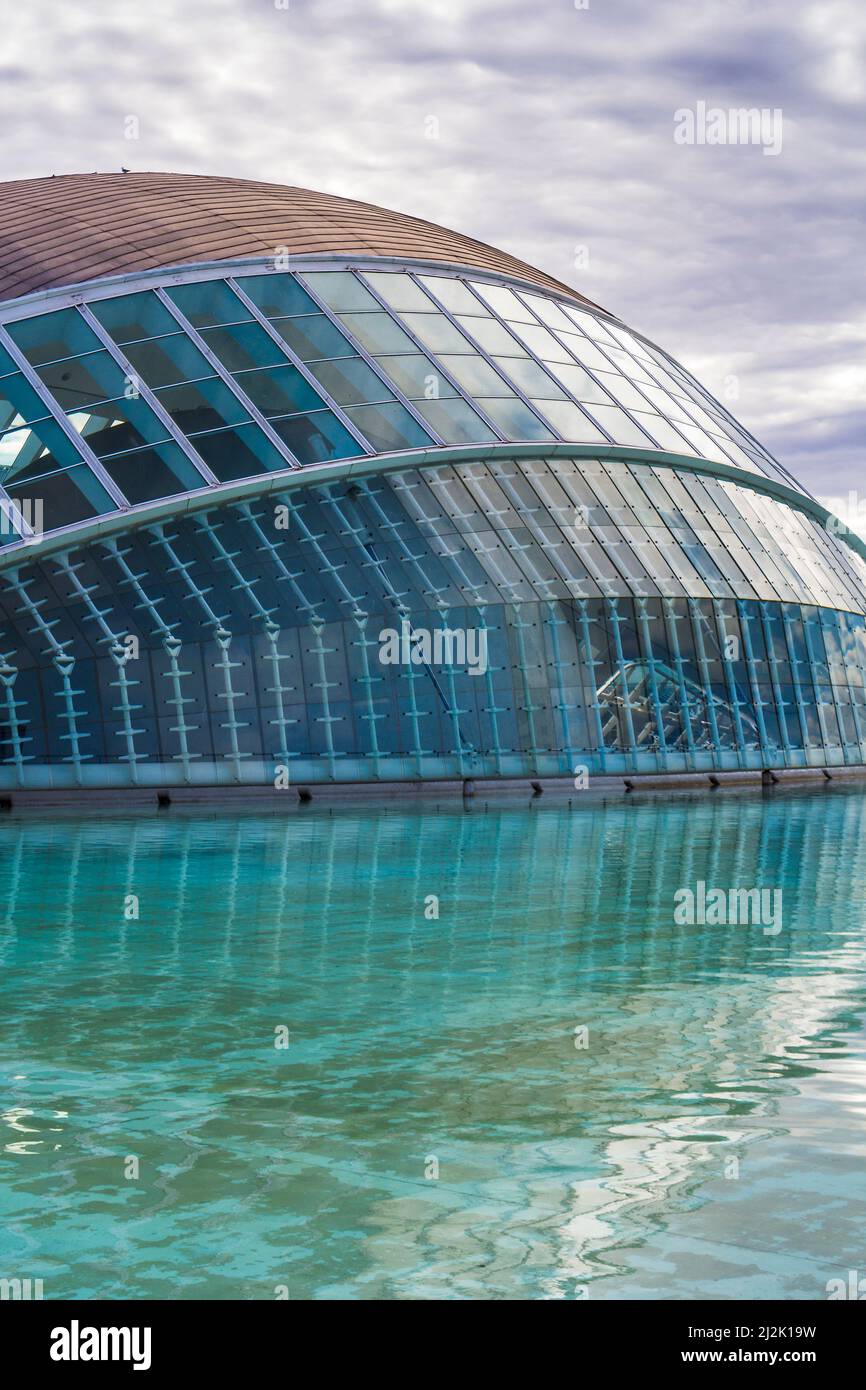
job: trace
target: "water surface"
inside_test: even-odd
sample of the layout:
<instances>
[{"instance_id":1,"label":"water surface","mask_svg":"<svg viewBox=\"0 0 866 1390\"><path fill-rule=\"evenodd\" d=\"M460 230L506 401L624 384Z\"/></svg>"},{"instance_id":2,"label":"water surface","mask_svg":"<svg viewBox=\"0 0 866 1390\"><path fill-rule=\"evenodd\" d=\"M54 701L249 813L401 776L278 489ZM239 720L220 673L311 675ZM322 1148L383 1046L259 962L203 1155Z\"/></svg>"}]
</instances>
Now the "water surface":
<instances>
[{"instance_id":1,"label":"water surface","mask_svg":"<svg viewBox=\"0 0 866 1390\"><path fill-rule=\"evenodd\" d=\"M866 797L857 790L671 799L576 799L576 804L323 812L77 818L6 815L0 831L0 1276L42 1278L45 1297L231 1298L826 1298L826 1281L866 1267L866 1100ZM783 888L783 927L776 936L756 925L676 926L674 893L696 885Z\"/></svg>"}]
</instances>

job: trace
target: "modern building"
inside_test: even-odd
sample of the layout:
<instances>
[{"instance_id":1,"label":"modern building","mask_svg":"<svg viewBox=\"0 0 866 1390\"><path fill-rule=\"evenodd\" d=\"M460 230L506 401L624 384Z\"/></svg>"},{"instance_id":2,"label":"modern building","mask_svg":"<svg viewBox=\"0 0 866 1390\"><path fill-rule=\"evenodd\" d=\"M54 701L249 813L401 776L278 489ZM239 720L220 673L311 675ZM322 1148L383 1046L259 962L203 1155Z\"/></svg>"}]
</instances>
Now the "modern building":
<instances>
[{"instance_id":1,"label":"modern building","mask_svg":"<svg viewBox=\"0 0 866 1390\"><path fill-rule=\"evenodd\" d=\"M866 763L866 551L687 371L647 339L567 286L500 251L418 219L336 197L242 180L167 174L96 174L11 182L0 190L0 751L2 787L150 787L570 776L578 774L803 767Z\"/></svg>"}]
</instances>

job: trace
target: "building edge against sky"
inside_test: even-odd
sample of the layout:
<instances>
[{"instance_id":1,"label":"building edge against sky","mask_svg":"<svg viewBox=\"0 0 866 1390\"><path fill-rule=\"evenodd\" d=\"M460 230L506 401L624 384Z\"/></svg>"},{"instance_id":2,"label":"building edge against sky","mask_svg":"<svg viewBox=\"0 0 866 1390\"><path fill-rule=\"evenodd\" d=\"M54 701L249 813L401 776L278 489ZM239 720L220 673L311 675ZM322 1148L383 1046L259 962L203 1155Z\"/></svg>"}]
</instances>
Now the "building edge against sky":
<instances>
[{"instance_id":1,"label":"building edge against sky","mask_svg":"<svg viewBox=\"0 0 866 1390\"><path fill-rule=\"evenodd\" d=\"M839 766L866 764L866 551L669 355L569 288L497 250L413 218L307 191L196 175L73 175L0 187L0 759L0 786L49 788L350 782Z\"/></svg>"}]
</instances>

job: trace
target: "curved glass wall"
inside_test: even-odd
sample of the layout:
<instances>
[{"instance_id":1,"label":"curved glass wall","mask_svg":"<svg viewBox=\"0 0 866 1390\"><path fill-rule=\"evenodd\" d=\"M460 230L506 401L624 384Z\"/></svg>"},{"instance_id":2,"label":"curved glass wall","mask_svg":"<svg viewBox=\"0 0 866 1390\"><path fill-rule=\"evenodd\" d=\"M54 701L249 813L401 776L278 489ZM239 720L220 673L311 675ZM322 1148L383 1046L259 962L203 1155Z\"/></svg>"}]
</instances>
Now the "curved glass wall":
<instances>
[{"instance_id":1,"label":"curved glass wall","mask_svg":"<svg viewBox=\"0 0 866 1390\"><path fill-rule=\"evenodd\" d=\"M572 775L580 766L600 772L818 766L866 762L866 597L860 558L833 542L815 521L743 485L648 463L539 457L428 465L353 480L309 485L152 524L0 572L0 778L5 786L254 783L464 776Z\"/></svg>"},{"instance_id":2,"label":"curved glass wall","mask_svg":"<svg viewBox=\"0 0 866 1390\"><path fill-rule=\"evenodd\" d=\"M320 270L301 273L251 271L127 291L97 286L80 301L16 319L14 305L0 336L0 500L13 515L38 500L42 529L51 532L112 511L282 469L443 445L523 441L609 445L687 455L797 485L759 445L670 358L617 323L569 302L528 290L442 272ZM8 544L19 538L7 526L2 539Z\"/></svg>"}]
</instances>

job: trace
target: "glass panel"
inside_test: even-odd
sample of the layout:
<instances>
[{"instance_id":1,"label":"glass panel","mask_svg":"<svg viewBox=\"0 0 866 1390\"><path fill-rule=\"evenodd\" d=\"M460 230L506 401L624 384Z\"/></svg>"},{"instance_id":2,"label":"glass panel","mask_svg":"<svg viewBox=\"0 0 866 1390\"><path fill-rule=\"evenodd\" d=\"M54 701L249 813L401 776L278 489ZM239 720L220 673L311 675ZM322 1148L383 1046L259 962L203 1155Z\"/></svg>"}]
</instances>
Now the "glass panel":
<instances>
[{"instance_id":1,"label":"glass panel","mask_svg":"<svg viewBox=\"0 0 866 1390\"><path fill-rule=\"evenodd\" d=\"M283 415L320 409L324 403L318 393L293 365L279 368L243 373L236 377L237 384L264 416Z\"/></svg>"},{"instance_id":2,"label":"glass panel","mask_svg":"<svg viewBox=\"0 0 866 1390\"><path fill-rule=\"evenodd\" d=\"M160 403L183 432L188 435L248 420L248 416L238 400L220 380L214 377L207 381L165 388L157 394Z\"/></svg>"},{"instance_id":3,"label":"glass panel","mask_svg":"<svg viewBox=\"0 0 866 1390\"><path fill-rule=\"evenodd\" d=\"M364 449L335 416L329 411L320 411L310 416L296 416L272 422L272 426L301 464L312 464L338 458L353 457L363 455Z\"/></svg>"},{"instance_id":4,"label":"glass panel","mask_svg":"<svg viewBox=\"0 0 866 1390\"><path fill-rule=\"evenodd\" d=\"M124 398L102 403L94 411L76 413L69 418L91 450L100 457L168 439L169 432L141 398Z\"/></svg>"},{"instance_id":5,"label":"glass panel","mask_svg":"<svg viewBox=\"0 0 866 1390\"><path fill-rule=\"evenodd\" d=\"M394 398L392 391L359 356L312 364L311 369L319 382L332 399L342 406L389 400ZM399 362L413 360L398 358L384 359Z\"/></svg>"},{"instance_id":6,"label":"glass panel","mask_svg":"<svg viewBox=\"0 0 866 1390\"><path fill-rule=\"evenodd\" d=\"M446 356L442 358L442 364L470 396L507 396L513 394L512 390L500 375L480 356Z\"/></svg>"},{"instance_id":7,"label":"glass panel","mask_svg":"<svg viewBox=\"0 0 866 1390\"><path fill-rule=\"evenodd\" d=\"M88 307L117 344L122 344L135 340L162 336L178 332L180 326L154 293L146 292L93 302Z\"/></svg>"},{"instance_id":8,"label":"glass panel","mask_svg":"<svg viewBox=\"0 0 866 1390\"><path fill-rule=\"evenodd\" d=\"M458 321L475 340L481 349L492 355L527 356L525 348L502 324L492 318L488 319L471 318L461 315Z\"/></svg>"},{"instance_id":9,"label":"glass panel","mask_svg":"<svg viewBox=\"0 0 866 1390\"><path fill-rule=\"evenodd\" d=\"M625 445L632 444L642 448L652 448L651 442L628 417L624 411L614 406L597 405L593 403L588 407L592 416L608 434L615 443Z\"/></svg>"},{"instance_id":10,"label":"glass panel","mask_svg":"<svg viewBox=\"0 0 866 1390\"><path fill-rule=\"evenodd\" d=\"M231 373L261 367L285 364L286 355L270 335L260 324L253 322L202 329L202 337L209 349Z\"/></svg>"},{"instance_id":11,"label":"glass panel","mask_svg":"<svg viewBox=\"0 0 866 1390\"><path fill-rule=\"evenodd\" d=\"M610 398L587 372L575 365L566 365L558 363L549 363L550 369L564 385L569 394L579 401L612 404Z\"/></svg>"},{"instance_id":12,"label":"glass panel","mask_svg":"<svg viewBox=\"0 0 866 1390\"><path fill-rule=\"evenodd\" d=\"M151 388L180 383L193 379L212 376L214 369L190 339L183 333L177 333L172 336L128 344L123 349L135 373Z\"/></svg>"},{"instance_id":13,"label":"glass panel","mask_svg":"<svg viewBox=\"0 0 866 1390\"><path fill-rule=\"evenodd\" d=\"M73 467L81 462L81 457L59 425L52 420L46 420L29 429L18 430L4 437L3 451L7 465L1 481L7 486L10 477L22 478L35 477L57 468Z\"/></svg>"},{"instance_id":14,"label":"glass panel","mask_svg":"<svg viewBox=\"0 0 866 1390\"><path fill-rule=\"evenodd\" d=\"M524 403L515 397L505 399L481 398L477 402L507 439L516 440L549 440L553 438L552 434Z\"/></svg>"},{"instance_id":15,"label":"glass panel","mask_svg":"<svg viewBox=\"0 0 866 1390\"><path fill-rule=\"evenodd\" d=\"M565 399L565 393L543 369L530 359L512 359L500 359L497 363L523 393L529 396L538 396L548 399Z\"/></svg>"},{"instance_id":16,"label":"glass panel","mask_svg":"<svg viewBox=\"0 0 866 1390\"><path fill-rule=\"evenodd\" d=\"M290 466L257 425L250 425L198 436L194 441L196 451L221 482L257 475L263 472L283 469Z\"/></svg>"},{"instance_id":17,"label":"glass panel","mask_svg":"<svg viewBox=\"0 0 866 1390\"><path fill-rule=\"evenodd\" d=\"M489 311L461 281L449 277L424 275L419 277L447 310L456 315L465 314L470 315L489 316Z\"/></svg>"},{"instance_id":18,"label":"glass panel","mask_svg":"<svg viewBox=\"0 0 866 1390\"><path fill-rule=\"evenodd\" d=\"M502 318L531 323L535 322L534 315L517 297L511 290L505 287L487 284L480 282L472 282L474 288L478 293Z\"/></svg>"},{"instance_id":19,"label":"glass panel","mask_svg":"<svg viewBox=\"0 0 866 1390\"><path fill-rule=\"evenodd\" d=\"M535 356L539 358L568 362L572 360L566 348L546 329L538 325L527 325L515 324L512 331L527 345Z\"/></svg>"},{"instance_id":20,"label":"glass panel","mask_svg":"<svg viewBox=\"0 0 866 1390\"><path fill-rule=\"evenodd\" d=\"M7 487L8 494L23 507L35 499L41 501L43 509L42 523L45 531L51 531L99 515L115 511L115 503L86 465L81 464L76 467L44 475L33 479L16 481Z\"/></svg>"},{"instance_id":21,"label":"glass panel","mask_svg":"<svg viewBox=\"0 0 866 1390\"><path fill-rule=\"evenodd\" d=\"M319 313L320 309L293 276L284 274L235 277L239 287L267 318Z\"/></svg>"},{"instance_id":22,"label":"glass panel","mask_svg":"<svg viewBox=\"0 0 866 1390\"><path fill-rule=\"evenodd\" d=\"M4 378L0 390L0 430L13 428L20 424L46 417L49 413L49 408L21 374L15 373Z\"/></svg>"},{"instance_id":23,"label":"glass panel","mask_svg":"<svg viewBox=\"0 0 866 1390\"><path fill-rule=\"evenodd\" d=\"M101 344L81 315L75 309L68 309L6 325L9 334L31 364L35 366L64 357L73 356L102 348Z\"/></svg>"},{"instance_id":24,"label":"glass panel","mask_svg":"<svg viewBox=\"0 0 866 1390\"><path fill-rule=\"evenodd\" d=\"M79 358L71 358L38 368L39 375L62 409L66 411L85 408L92 403L122 395L129 385L130 380L106 350Z\"/></svg>"},{"instance_id":25,"label":"glass panel","mask_svg":"<svg viewBox=\"0 0 866 1390\"><path fill-rule=\"evenodd\" d=\"M197 328L204 326L248 320L251 314L240 300L222 280L196 282L167 288L166 292L189 321Z\"/></svg>"},{"instance_id":26,"label":"glass panel","mask_svg":"<svg viewBox=\"0 0 866 1390\"><path fill-rule=\"evenodd\" d=\"M364 406L350 408L345 412L377 452L383 452L406 448L423 447L431 443L431 438L421 426L399 402L377 406Z\"/></svg>"},{"instance_id":27,"label":"glass panel","mask_svg":"<svg viewBox=\"0 0 866 1390\"><path fill-rule=\"evenodd\" d=\"M536 399L532 401L564 439L582 442L606 442L603 435L573 402L544 399Z\"/></svg>"},{"instance_id":28,"label":"glass panel","mask_svg":"<svg viewBox=\"0 0 866 1390\"><path fill-rule=\"evenodd\" d=\"M293 319L274 319L272 326L297 356L304 361L335 358L356 355L355 349L334 324L323 314L319 314ZM387 318L383 313L372 317Z\"/></svg>"},{"instance_id":29,"label":"glass panel","mask_svg":"<svg viewBox=\"0 0 866 1390\"><path fill-rule=\"evenodd\" d=\"M378 302L351 272L345 271L308 273L303 278L316 295L335 312L341 313L378 309Z\"/></svg>"},{"instance_id":30,"label":"glass panel","mask_svg":"<svg viewBox=\"0 0 866 1390\"><path fill-rule=\"evenodd\" d=\"M404 395L411 400L423 398L438 399L457 395L456 390L431 360L420 354L413 355L385 356L377 359L378 364Z\"/></svg>"},{"instance_id":31,"label":"glass panel","mask_svg":"<svg viewBox=\"0 0 866 1390\"><path fill-rule=\"evenodd\" d=\"M388 314L381 310L377 312L352 314L348 313L341 316L347 330L374 356L384 353L399 352L417 352L417 347Z\"/></svg>"},{"instance_id":32,"label":"glass panel","mask_svg":"<svg viewBox=\"0 0 866 1390\"><path fill-rule=\"evenodd\" d=\"M450 321L446 316L438 312L424 314L406 313L401 316L407 327L428 347L436 353L453 352L472 352L472 347L461 332Z\"/></svg>"},{"instance_id":33,"label":"glass panel","mask_svg":"<svg viewBox=\"0 0 866 1390\"><path fill-rule=\"evenodd\" d=\"M205 481L178 445L167 443L159 446L136 450L117 458L106 460L104 467L132 505L174 495L206 486Z\"/></svg>"},{"instance_id":34,"label":"glass panel","mask_svg":"<svg viewBox=\"0 0 866 1390\"><path fill-rule=\"evenodd\" d=\"M473 409L458 396L449 399L435 400L421 400L415 403L418 410L447 445L492 440L496 437L489 427Z\"/></svg>"},{"instance_id":35,"label":"glass panel","mask_svg":"<svg viewBox=\"0 0 866 1390\"><path fill-rule=\"evenodd\" d=\"M390 307L399 312L404 310L435 311L436 307L425 293L406 273L365 272L365 278Z\"/></svg>"},{"instance_id":36,"label":"glass panel","mask_svg":"<svg viewBox=\"0 0 866 1390\"><path fill-rule=\"evenodd\" d=\"M542 321L552 328L569 331L572 327L571 321L560 306L550 300L521 291L521 296L530 306Z\"/></svg>"}]
</instances>

